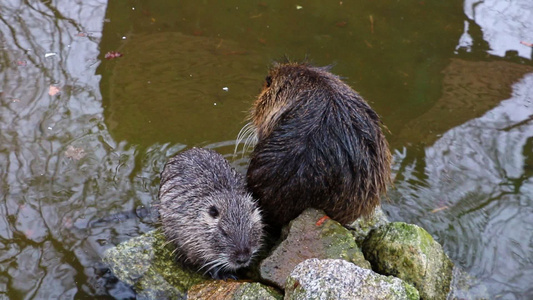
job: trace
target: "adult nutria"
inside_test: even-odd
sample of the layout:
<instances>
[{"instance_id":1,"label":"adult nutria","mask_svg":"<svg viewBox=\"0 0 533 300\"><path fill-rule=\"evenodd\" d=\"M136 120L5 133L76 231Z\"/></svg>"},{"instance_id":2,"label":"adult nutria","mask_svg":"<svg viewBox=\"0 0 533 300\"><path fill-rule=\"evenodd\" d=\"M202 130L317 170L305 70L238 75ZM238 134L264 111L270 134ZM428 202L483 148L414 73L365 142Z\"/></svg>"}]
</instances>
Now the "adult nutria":
<instances>
[{"instance_id":1,"label":"adult nutria","mask_svg":"<svg viewBox=\"0 0 533 300\"><path fill-rule=\"evenodd\" d=\"M252 153L247 176L247 184L254 197L258 199L263 213L263 220L275 230L299 215L306 208L311 207L324 210L330 217L344 224L350 223L359 217L370 215L379 203L379 198L390 182L390 165L391 157L387 142L382 131L380 118L361 96L326 68L315 67L305 63L277 63L270 69L262 91L255 102L251 115L251 125L255 130L257 143ZM249 131L249 124L242 132Z\"/></svg>"},{"instance_id":2,"label":"adult nutria","mask_svg":"<svg viewBox=\"0 0 533 300\"><path fill-rule=\"evenodd\" d=\"M236 172L220 154L210 150L194 148L174 156L167 162L161 175L158 208L164 233L168 241L175 245L178 260L186 266L209 273L214 278L223 278L232 277L232 273L237 269L248 266L261 244L263 229L260 212L253 198L246 190L244 177Z\"/></svg>"}]
</instances>

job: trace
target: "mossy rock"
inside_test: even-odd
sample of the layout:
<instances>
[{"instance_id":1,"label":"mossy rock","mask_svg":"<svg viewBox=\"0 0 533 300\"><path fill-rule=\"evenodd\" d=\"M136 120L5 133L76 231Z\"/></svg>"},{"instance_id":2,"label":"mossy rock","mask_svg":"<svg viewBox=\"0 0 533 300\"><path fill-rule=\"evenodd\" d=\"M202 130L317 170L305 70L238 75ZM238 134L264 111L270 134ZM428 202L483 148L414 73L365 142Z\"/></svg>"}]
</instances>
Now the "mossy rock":
<instances>
[{"instance_id":1,"label":"mossy rock","mask_svg":"<svg viewBox=\"0 0 533 300\"><path fill-rule=\"evenodd\" d=\"M363 244L363 252L372 265L373 270L384 275L392 275L414 285L418 290L422 299L446 299L450 289L450 284L452 277L453 264L444 252L440 244L434 241L431 235L417 225L395 222L379 227L371 232Z\"/></svg>"},{"instance_id":2,"label":"mossy rock","mask_svg":"<svg viewBox=\"0 0 533 300\"><path fill-rule=\"evenodd\" d=\"M150 299L180 299L185 298L188 289L192 286L199 283L207 281L209 278L191 270L183 268L176 262L172 253L173 249L171 244L166 243L165 237L160 230L154 230L143 235L129 240L116 246L116 247L109 249L104 253L103 261L110 266L111 271L122 281L133 286L139 298Z\"/></svg>"},{"instance_id":3,"label":"mossy rock","mask_svg":"<svg viewBox=\"0 0 533 300\"><path fill-rule=\"evenodd\" d=\"M305 260L310 258L333 259L343 259L365 268L370 269L370 263L366 261L353 236L350 231L337 222L327 217L323 211L314 209L308 209L295 219L291 221L284 231L284 235L280 244L274 248L269 256L260 263L260 275L263 280L281 289L284 288L286 279L295 266Z\"/></svg>"}]
</instances>

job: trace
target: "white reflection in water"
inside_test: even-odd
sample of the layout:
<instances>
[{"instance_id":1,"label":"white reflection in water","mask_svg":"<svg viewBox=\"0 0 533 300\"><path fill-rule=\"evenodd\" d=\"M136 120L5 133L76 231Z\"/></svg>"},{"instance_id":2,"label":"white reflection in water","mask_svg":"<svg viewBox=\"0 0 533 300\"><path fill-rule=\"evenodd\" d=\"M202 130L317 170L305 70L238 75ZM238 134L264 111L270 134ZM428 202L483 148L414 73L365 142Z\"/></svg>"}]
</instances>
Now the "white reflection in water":
<instances>
[{"instance_id":1,"label":"white reflection in water","mask_svg":"<svg viewBox=\"0 0 533 300\"><path fill-rule=\"evenodd\" d=\"M479 276L492 292L508 298L521 297L527 294L533 296L532 287L522 285L529 278L533 278L533 169L533 74L528 74L519 82L514 85L512 97L480 117L448 131L433 145L425 149L424 174L417 172L417 162L406 163L405 154L397 153L395 158L397 162L395 168L401 170L396 192L404 206L417 212L419 219L411 221L422 225L437 235L451 257L473 274ZM397 210L395 218L411 218ZM445 210L430 212L440 208Z\"/></svg>"},{"instance_id":2,"label":"white reflection in water","mask_svg":"<svg viewBox=\"0 0 533 300\"><path fill-rule=\"evenodd\" d=\"M457 47L456 45L456 50L460 48L464 48L467 52L471 52L471 48L473 43L473 39L470 34L469 31L469 25L468 21L464 21L464 29L463 33L460 38Z\"/></svg>"},{"instance_id":3,"label":"white reflection in water","mask_svg":"<svg viewBox=\"0 0 533 300\"><path fill-rule=\"evenodd\" d=\"M518 51L518 55L525 58L532 58L532 48L521 44L520 41L533 43L533 1L529 0L514 0L510 1L504 0L486 0L482 1L476 0L465 0L464 5L464 11L468 18L472 20L480 26L483 32L483 39L488 42L491 48L490 54L504 57L507 50L513 50Z\"/></svg>"},{"instance_id":4,"label":"white reflection in water","mask_svg":"<svg viewBox=\"0 0 533 300\"><path fill-rule=\"evenodd\" d=\"M95 0L83 1L29 1L1 0L0 5L0 38L2 45L0 56L0 265L0 294L39 299L66 299L107 293L104 282L99 284L94 268L103 249L111 245L110 237L122 237L129 234L120 232L121 228L87 228L89 221L124 207L131 208L141 202L150 202L153 191L145 187L147 173L153 176L150 166L145 166L134 180L128 179L134 164L135 149L122 143L115 143L105 129L98 76L96 70L100 39L107 2ZM68 145L83 150L86 156L75 158L64 155ZM157 151L142 158L148 163L153 162L165 147L156 147ZM60 94L49 95L50 85L60 88Z\"/></svg>"}]
</instances>

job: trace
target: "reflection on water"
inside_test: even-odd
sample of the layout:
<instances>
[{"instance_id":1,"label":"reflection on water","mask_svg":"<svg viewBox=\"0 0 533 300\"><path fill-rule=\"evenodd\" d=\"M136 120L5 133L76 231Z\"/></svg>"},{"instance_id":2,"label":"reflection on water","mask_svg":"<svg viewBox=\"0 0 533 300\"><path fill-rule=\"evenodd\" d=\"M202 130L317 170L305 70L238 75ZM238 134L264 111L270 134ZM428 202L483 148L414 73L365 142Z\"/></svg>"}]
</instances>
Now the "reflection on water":
<instances>
[{"instance_id":1,"label":"reflection on water","mask_svg":"<svg viewBox=\"0 0 533 300\"><path fill-rule=\"evenodd\" d=\"M489 43L491 49L488 52L494 55L505 57L507 51L517 51L519 56L526 58L533 59L533 53L531 48L520 43L522 41L533 43L533 7L533 3L529 0L501 1L503 0L487 0L483 1L475 0L464 0L464 11L468 18L476 23L481 27L483 34L483 39Z\"/></svg>"},{"instance_id":2,"label":"reflection on water","mask_svg":"<svg viewBox=\"0 0 533 300\"><path fill-rule=\"evenodd\" d=\"M529 284L533 268L533 202L533 152L532 64L526 48L515 47L515 40L532 41L532 20L517 12L533 10L528 1L465 1L463 10L456 2L420 3L388 1L356 3L308 1L297 11L295 2L203 1L111 1L33 1L2 0L0 7L0 292L11 298L80 298L106 295L119 298L134 296L131 289L113 278L99 261L104 249L154 228L150 205L157 194L159 173L167 157L187 147L200 144L223 153L244 173L248 157L231 157L234 141L249 106L262 81L269 61L284 54L302 57L307 53L320 64L338 63L332 70L342 75L368 99L394 134L389 137L395 151L396 187L386 208L392 218L422 225L438 239L455 262L487 284L492 295L508 299L533 297ZM124 57L101 61L107 51L122 51ZM521 59L504 54L509 50L517 50Z\"/></svg>"},{"instance_id":3,"label":"reflection on water","mask_svg":"<svg viewBox=\"0 0 533 300\"><path fill-rule=\"evenodd\" d=\"M501 102L499 106L480 116L448 131L431 146L424 149L424 161L413 160L408 150L395 155L398 174L394 196L402 204L393 209L395 218L404 219L433 228L450 256L477 276L484 279L493 293L505 291L505 299L532 293L531 286L522 284L517 278L533 278L532 246L533 218L533 102L533 74L528 74L519 82L514 85L512 98ZM404 206L410 207L407 213Z\"/></svg>"},{"instance_id":4,"label":"reflection on water","mask_svg":"<svg viewBox=\"0 0 533 300\"><path fill-rule=\"evenodd\" d=\"M0 6L1 16L0 31L2 39L0 134L0 187L2 198L0 209L1 272L0 291L12 299L34 298L39 299L54 299L108 293L107 289L119 289L121 285L111 285L99 279L99 257L102 249L147 229L136 221L126 226L118 226L103 228L90 228L87 224L106 213L150 204L153 193L154 167L159 166L169 147L154 146L154 150L142 154L147 163L133 180L128 179L136 153L135 146L114 142L105 129L99 89L99 76L95 75L100 38L106 7L105 1L85 1L81 3L66 1L59 3L22 2L5 0ZM72 158L65 153L68 148L84 149L85 156ZM51 86L59 88L60 94L51 95Z\"/></svg>"},{"instance_id":5,"label":"reflection on water","mask_svg":"<svg viewBox=\"0 0 533 300\"><path fill-rule=\"evenodd\" d=\"M473 118L480 117L487 111L497 106L501 101L513 95L512 85L526 74L533 71L531 66L512 63L505 61L475 61L453 58L442 71L443 77L441 82L442 90L440 98L436 100L432 107L419 116L407 122L400 131L390 138L395 145L397 141L421 142L427 145L433 144L444 132Z\"/></svg>"}]
</instances>

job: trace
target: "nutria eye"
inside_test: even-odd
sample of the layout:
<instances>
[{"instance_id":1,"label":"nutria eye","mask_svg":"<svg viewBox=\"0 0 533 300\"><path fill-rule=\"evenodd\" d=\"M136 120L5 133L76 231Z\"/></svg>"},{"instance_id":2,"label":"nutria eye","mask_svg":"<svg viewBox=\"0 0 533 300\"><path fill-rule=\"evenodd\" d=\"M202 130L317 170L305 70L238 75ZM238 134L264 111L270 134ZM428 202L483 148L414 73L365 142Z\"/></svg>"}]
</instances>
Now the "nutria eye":
<instances>
[{"instance_id":1,"label":"nutria eye","mask_svg":"<svg viewBox=\"0 0 533 300\"><path fill-rule=\"evenodd\" d=\"M215 206L211 206L209 209L209 215L214 218L217 218L219 216L219 212L217 208Z\"/></svg>"},{"instance_id":2,"label":"nutria eye","mask_svg":"<svg viewBox=\"0 0 533 300\"><path fill-rule=\"evenodd\" d=\"M272 80L271 76L267 76L265 79L266 83L266 87L270 87L272 82Z\"/></svg>"}]
</instances>

